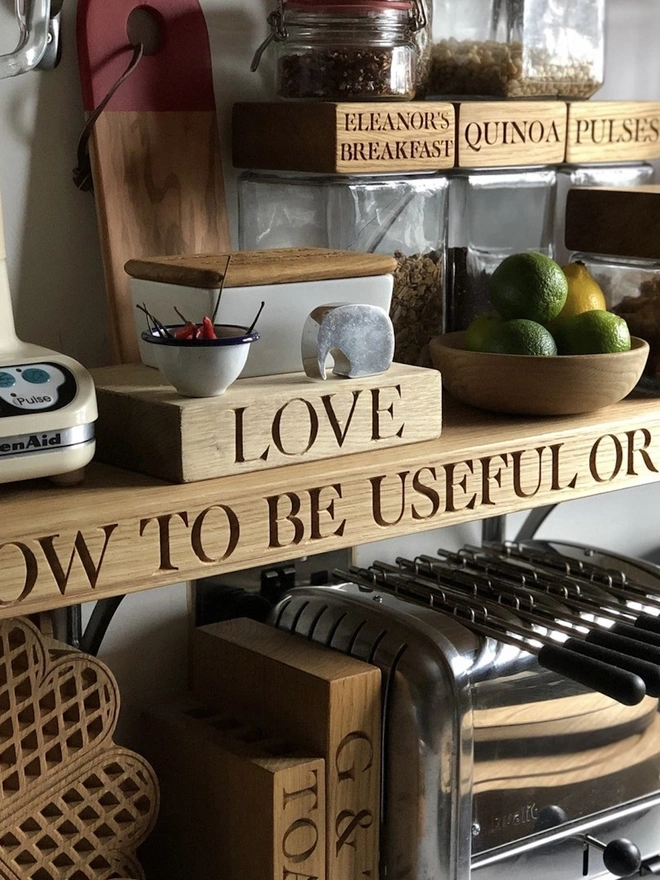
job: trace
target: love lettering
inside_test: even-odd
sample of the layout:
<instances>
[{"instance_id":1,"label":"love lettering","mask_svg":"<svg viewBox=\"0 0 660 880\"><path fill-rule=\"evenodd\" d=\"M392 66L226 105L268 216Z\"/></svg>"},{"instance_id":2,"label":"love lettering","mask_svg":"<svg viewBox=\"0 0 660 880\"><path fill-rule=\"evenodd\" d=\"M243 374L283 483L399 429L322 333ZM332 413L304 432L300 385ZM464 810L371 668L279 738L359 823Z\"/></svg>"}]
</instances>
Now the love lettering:
<instances>
[{"instance_id":1,"label":"love lettering","mask_svg":"<svg viewBox=\"0 0 660 880\"><path fill-rule=\"evenodd\" d=\"M264 419L262 405L258 408L246 406L233 409L234 462L242 464L260 459L265 461L304 456L314 450L318 444L341 451L346 444L356 438L363 443L377 445L379 441L394 437L403 438L405 430L401 385L396 385L354 390L347 393L327 393L314 400L296 396L286 401Z\"/></svg>"}]
</instances>

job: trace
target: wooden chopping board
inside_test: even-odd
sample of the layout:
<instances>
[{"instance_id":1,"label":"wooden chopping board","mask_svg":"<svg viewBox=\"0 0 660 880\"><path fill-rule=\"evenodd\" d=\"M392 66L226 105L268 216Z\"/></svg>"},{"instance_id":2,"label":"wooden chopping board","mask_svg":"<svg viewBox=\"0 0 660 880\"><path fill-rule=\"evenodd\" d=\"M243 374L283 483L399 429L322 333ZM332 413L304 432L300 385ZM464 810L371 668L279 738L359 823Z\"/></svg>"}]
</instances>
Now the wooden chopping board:
<instances>
[{"instance_id":1,"label":"wooden chopping board","mask_svg":"<svg viewBox=\"0 0 660 880\"><path fill-rule=\"evenodd\" d=\"M134 53L127 35L128 20L138 10L151 16L158 33L157 50L144 55L131 75L121 85L95 123L89 145L106 286L110 309L113 352L117 362L139 362L139 356L132 312L129 279L123 267L128 259L167 255L224 252L231 250L213 86L211 55L205 19L197 0L150 0L148 7L140 0L79 0L77 14L78 57L84 110L88 115L97 107L129 65Z\"/></svg>"}]
</instances>

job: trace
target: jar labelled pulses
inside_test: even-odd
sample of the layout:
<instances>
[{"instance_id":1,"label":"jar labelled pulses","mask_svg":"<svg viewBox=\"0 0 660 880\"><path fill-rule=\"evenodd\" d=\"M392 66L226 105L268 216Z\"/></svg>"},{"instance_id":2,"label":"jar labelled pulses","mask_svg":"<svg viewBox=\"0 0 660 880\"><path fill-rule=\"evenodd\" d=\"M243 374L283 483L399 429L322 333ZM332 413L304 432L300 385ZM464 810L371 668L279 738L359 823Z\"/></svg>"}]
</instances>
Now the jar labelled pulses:
<instances>
[{"instance_id":1,"label":"jar labelled pulses","mask_svg":"<svg viewBox=\"0 0 660 880\"><path fill-rule=\"evenodd\" d=\"M299 0L280 0L280 9L267 17L272 32L256 53L252 68L256 69L263 51L270 42L274 42L276 59L276 93L278 97L291 100L364 101L402 99L413 99L422 84L425 23L423 8L417 0Z\"/></svg>"},{"instance_id":2,"label":"jar labelled pulses","mask_svg":"<svg viewBox=\"0 0 660 880\"><path fill-rule=\"evenodd\" d=\"M584 263L603 291L608 309L626 319L631 335L648 341L650 351L643 377L637 387L639 391L650 393L656 396L660 391L660 260L646 259L575 252L571 257L571 261L580 261Z\"/></svg>"},{"instance_id":3,"label":"jar labelled pulses","mask_svg":"<svg viewBox=\"0 0 660 880\"><path fill-rule=\"evenodd\" d=\"M605 0L455 0L429 0L430 36L430 65L428 96L472 96L588 98L604 83Z\"/></svg>"},{"instance_id":4,"label":"jar labelled pulses","mask_svg":"<svg viewBox=\"0 0 660 880\"><path fill-rule=\"evenodd\" d=\"M307 174L247 172L238 180L239 248L245 250L281 247L324 247L333 249L393 255L397 261L390 313L395 330L395 361L411 365L431 366L428 345L430 338L444 331L444 279L446 251L448 182L446 176L437 173L394 175L311 175Z\"/></svg>"}]
</instances>

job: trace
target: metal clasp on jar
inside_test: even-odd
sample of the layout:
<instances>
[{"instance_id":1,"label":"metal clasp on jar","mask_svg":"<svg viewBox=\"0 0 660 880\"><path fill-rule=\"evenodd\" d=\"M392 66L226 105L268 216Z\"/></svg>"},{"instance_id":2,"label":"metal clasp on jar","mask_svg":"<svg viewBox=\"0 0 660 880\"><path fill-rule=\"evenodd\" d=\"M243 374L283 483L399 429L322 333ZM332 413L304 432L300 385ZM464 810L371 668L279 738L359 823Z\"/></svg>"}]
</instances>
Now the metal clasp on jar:
<instances>
[{"instance_id":1,"label":"metal clasp on jar","mask_svg":"<svg viewBox=\"0 0 660 880\"><path fill-rule=\"evenodd\" d=\"M426 27L427 23L427 18L424 4L424 0L413 0L411 9L410 22L411 32L416 33Z\"/></svg>"},{"instance_id":2,"label":"metal clasp on jar","mask_svg":"<svg viewBox=\"0 0 660 880\"><path fill-rule=\"evenodd\" d=\"M267 17L267 22L271 29L269 34L256 50L251 63L250 68L251 72L255 72L259 65L263 53L272 42L280 42L286 39L289 35L284 22L284 11L283 4L284 0L278 0L278 9L270 13ZM419 0L414 1L419 3Z\"/></svg>"}]
</instances>

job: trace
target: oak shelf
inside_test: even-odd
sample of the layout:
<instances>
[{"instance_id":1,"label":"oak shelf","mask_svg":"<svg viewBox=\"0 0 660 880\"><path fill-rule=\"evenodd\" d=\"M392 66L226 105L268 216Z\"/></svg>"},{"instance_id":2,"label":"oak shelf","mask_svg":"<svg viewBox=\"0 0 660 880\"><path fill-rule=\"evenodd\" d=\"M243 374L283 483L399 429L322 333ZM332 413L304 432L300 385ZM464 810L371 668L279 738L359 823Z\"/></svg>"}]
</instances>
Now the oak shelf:
<instances>
[{"instance_id":1,"label":"oak shelf","mask_svg":"<svg viewBox=\"0 0 660 880\"><path fill-rule=\"evenodd\" d=\"M657 400L632 397L590 415L537 419L494 415L464 407L445 397L443 435L435 440L187 484L175 484L94 462L80 485L63 488L44 480L0 486L3 514L0 523L0 618L55 608L314 554L654 482L660 478L660 406Z\"/></svg>"}]
</instances>

